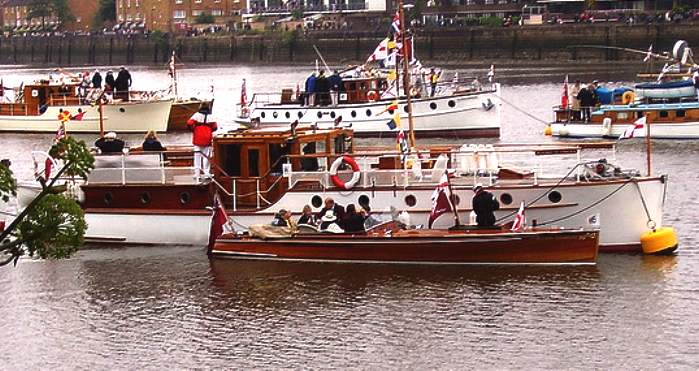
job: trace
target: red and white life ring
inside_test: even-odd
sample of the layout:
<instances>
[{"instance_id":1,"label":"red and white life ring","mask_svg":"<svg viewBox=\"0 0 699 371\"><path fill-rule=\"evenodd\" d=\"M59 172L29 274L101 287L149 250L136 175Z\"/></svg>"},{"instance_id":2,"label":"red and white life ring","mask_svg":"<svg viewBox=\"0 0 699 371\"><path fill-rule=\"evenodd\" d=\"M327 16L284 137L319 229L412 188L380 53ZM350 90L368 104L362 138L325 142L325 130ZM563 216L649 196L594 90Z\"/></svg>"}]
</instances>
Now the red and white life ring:
<instances>
[{"instance_id":1,"label":"red and white life ring","mask_svg":"<svg viewBox=\"0 0 699 371\"><path fill-rule=\"evenodd\" d=\"M338 187L348 190L352 188L356 185L359 180L361 175L359 166L353 158L349 156L343 156L337 158L332 164L330 168L330 178L333 184ZM353 172L352 178L347 182L342 181L337 174L339 167L343 162L349 165Z\"/></svg>"},{"instance_id":2,"label":"red and white life ring","mask_svg":"<svg viewBox=\"0 0 699 371\"><path fill-rule=\"evenodd\" d=\"M378 100L378 96L377 92L372 90L367 93L367 98L370 102L374 102Z\"/></svg>"}]
</instances>

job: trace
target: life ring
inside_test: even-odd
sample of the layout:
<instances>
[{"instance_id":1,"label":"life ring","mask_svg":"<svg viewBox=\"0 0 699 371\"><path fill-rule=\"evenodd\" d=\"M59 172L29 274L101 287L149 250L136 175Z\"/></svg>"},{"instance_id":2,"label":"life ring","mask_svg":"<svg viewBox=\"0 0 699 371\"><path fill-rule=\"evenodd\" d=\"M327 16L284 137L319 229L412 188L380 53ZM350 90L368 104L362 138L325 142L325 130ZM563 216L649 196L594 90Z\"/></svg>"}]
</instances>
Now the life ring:
<instances>
[{"instance_id":1,"label":"life ring","mask_svg":"<svg viewBox=\"0 0 699 371\"><path fill-rule=\"evenodd\" d=\"M373 90L367 93L367 98L370 102L374 102L378 100L378 95L375 90L374 92Z\"/></svg>"},{"instance_id":2,"label":"life ring","mask_svg":"<svg viewBox=\"0 0 699 371\"><path fill-rule=\"evenodd\" d=\"M635 99L635 95L634 92L630 91L627 91L623 93L622 98L622 104L627 105L634 103Z\"/></svg>"},{"instance_id":3,"label":"life ring","mask_svg":"<svg viewBox=\"0 0 699 371\"><path fill-rule=\"evenodd\" d=\"M360 178L360 169L356 161L352 157L348 156L343 156L337 158L332 164L329 172L332 183L336 186L347 190L352 189L356 185ZM351 168L353 172L352 178L348 182L344 182L339 178L337 174L339 166L343 163L348 164Z\"/></svg>"}]
</instances>

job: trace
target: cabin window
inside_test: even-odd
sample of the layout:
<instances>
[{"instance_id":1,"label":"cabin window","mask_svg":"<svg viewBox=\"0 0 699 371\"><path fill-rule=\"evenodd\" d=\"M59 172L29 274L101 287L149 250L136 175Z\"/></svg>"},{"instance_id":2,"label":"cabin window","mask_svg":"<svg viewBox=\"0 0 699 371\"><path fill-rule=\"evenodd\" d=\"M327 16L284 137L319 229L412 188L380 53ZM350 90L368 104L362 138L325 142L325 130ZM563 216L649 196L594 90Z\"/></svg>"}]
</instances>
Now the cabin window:
<instances>
[{"instance_id":1,"label":"cabin window","mask_svg":"<svg viewBox=\"0 0 699 371\"><path fill-rule=\"evenodd\" d=\"M669 116L669 112L667 111L659 111L659 117L662 118L667 118Z\"/></svg>"},{"instance_id":2,"label":"cabin window","mask_svg":"<svg viewBox=\"0 0 699 371\"><path fill-rule=\"evenodd\" d=\"M683 110L677 110L676 113L676 117L685 117L685 113L687 113Z\"/></svg>"},{"instance_id":3,"label":"cabin window","mask_svg":"<svg viewBox=\"0 0 699 371\"><path fill-rule=\"evenodd\" d=\"M645 113L642 111L637 111L636 113L636 117L637 119L641 118L645 116Z\"/></svg>"},{"instance_id":4,"label":"cabin window","mask_svg":"<svg viewBox=\"0 0 699 371\"><path fill-rule=\"evenodd\" d=\"M562 196L560 192L556 191L553 191L548 194L548 198L550 202L554 203L558 203L562 200Z\"/></svg>"},{"instance_id":5,"label":"cabin window","mask_svg":"<svg viewBox=\"0 0 699 371\"><path fill-rule=\"evenodd\" d=\"M219 164L225 171L228 175L234 177L241 176L241 144L230 144L230 145L219 146L220 153L221 163Z\"/></svg>"},{"instance_id":6,"label":"cabin window","mask_svg":"<svg viewBox=\"0 0 699 371\"><path fill-rule=\"evenodd\" d=\"M454 100L449 100L448 102L448 106L452 108L454 108L456 104Z\"/></svg>"},{"instance_id":7,"label":"cabin window","mask_svg":"<svg viewBox=\"0 0 699 371\"><path fill-rule=\"evenodd\" d=\"M348 84L348 90L356 90L356 83L352 82Z\"/></svg>"},{"instance_id":8,"label":"cabin window","mask_svg":"<svg viewBox=\"0 0 699 371\"><path fill-rule=\"evenodd\" d=\"M414 195L410 194L410 195L405 196L404 200L406 205L409 207L412 207L416 205L417 201L416 197Z\"/></svg>"},{"instance_id":9,"label":"cabin window","mask_svg":"<svg viewBox=\"0 0 699 371\"><path fill-rule=\"evenodd\" d=\"M269 144L269 161L271 168L272 173L282 174L282 166L285 161L285 156L289 154L289 146L285 145L277 144Z\"/></svg>"},{"instance_id":10,"label":"cabin window","mask_svg":"<svg viewBox=\"0 0 699 371\"><path fill-rule=\"evenodd\" d=\"M357 115L356 111L352 110L351 113L351 117L355 118Z\"/></svg>"},{"instance_id":11,"label":"cabin window","mask_svg":"<svg viewBox=\"0 0 699 371\"><path fill-rule=\"evenodd\" d=\"M513 201L513 197L508 193L503 193L500 197L500 201L505 205L510 205Z\"/></svg>"},{"instance_id":12,"label":"cabin window","mask_svg":"<svg viewBox=\"0 0 699 371\"><path fill-rule=\"evenodd\" d=\"M345 137L346 136L342 135L335 138L334 139L334 145L335 153L339 154L344 153L346 152Z\"/></svg>"},{"instance_id":13,"label":"cabin window","mask_svg":"<svg viewBox=\"0 0 699 371\"><path fill-rule=\"evenodd\" d=\"M370 117L372 114L371 110L369 109L367 109L366 112L367 117Z\"/></svg>"},{"instance_id":14,"label":"cabin window","mask_svg":"<svg viewBox=\"0 0 699 371\"><path fill-rule=\"evenodd\" d=\"M333 111L331 112L330 113L330 117L334 119L336 117L336 113Z\"/></svg>"},{"instance_id":15,"label":"cabin window","mask_svg":"<svg viewBox=\"0 0 699 371\"><path fill-rule=\"evenodd\" d=\"M322 206L323 205L323 201L321 197L318 195L314 195L311 200L311 203L313 207L318 208Z\"/></svg>"},{"instance_id":16,"label":"cabin window","mask_svg":"<svg viewBox=\"0 0 699 371\"><path fill-rule=\"evenodd\" d=\"M617 115L617 119L620 120L628 120L629 116L628 112L618 112Z\"/></svg>"},{"instance_id":17,"label":"cabin window","mask_svg":"<svg viewBox=\"0 0 699 371\"><path fill-rule=\"evenodd\" d=\"M273 112L273 117L276 118L278 117L278 112L276 111Z\"/></svg>"},{"instance_id":18,"label":"cabin window","mask_svg":"<svg viewBox=\"0 0 699 371\"><path fill-rule=\"evenodd\" d=\"M318 118L322 118L323 114L323 113L319 111L318 113L317 111L317 116Z\"/></svg>"},{"instance_id":19,"label":"cabin window","mask_svg":"<svg viewBox=\"0 0 699 371\"><path fill-rule=\"evenodd\" d=\"M297 114L297 115L299 119L303 117L303 114L300 110Z\"/></svg>"},{"instance_id":20,"label":"cabin window","mask_svg":"<svg viewBox=\"0 0 699 371\"><path fill-rule=\"evenodd\" d=\"M265 118L266 115L265 112L261 112L260 115L261 118Z\"/></svg>"},{"instance_id":21,"label":"cabin window","mask_svg":"<svg viewBox=\"0 0 699 371\"><path fill-rule=\"evenodd\" d=\"M248 149L248 177L260 177L259 164L259 149Z\"/></svg>"},{"instance_id":22,"label":"cabin window","mask_svg":"<svg viewBox=\"0 0 699 371\"><path fill-rule=\"evenodd\" d=\"M285 117L288 119L290 119L291 115L290 112L286 111L288 112L285 112Z\"/></svg>"},{"instance_id":23,"label":"cabin window","mask_svg":"<svg viewBox=\"0 0 699 371\"><path fill-rule=\"evenodd\" d=\"M406 104L403 108L403 109L405 113L409 113L409 106Z\"/></svg>"},{"instance_id":24,"label":"cabin window","mask_svg":"<svg viewBox=\"0 0 699 371\"><path fill-rule=\"evenodd\" d=\"M437 104L433 102L431 103L430 104L430 108L433 110L437 109Z\"/></svg>"}]
</instances>

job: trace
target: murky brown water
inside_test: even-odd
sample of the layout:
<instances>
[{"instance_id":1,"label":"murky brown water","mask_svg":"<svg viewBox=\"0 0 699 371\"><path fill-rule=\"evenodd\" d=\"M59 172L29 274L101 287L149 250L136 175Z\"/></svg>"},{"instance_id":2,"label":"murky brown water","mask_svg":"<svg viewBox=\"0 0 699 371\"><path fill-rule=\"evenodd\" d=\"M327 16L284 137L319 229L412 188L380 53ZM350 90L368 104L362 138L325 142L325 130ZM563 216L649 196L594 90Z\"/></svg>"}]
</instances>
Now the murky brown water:
<instances>
[{"instance_id":1,"label":"murky brown water","mask_svg":"<svg viewBox=\"0 0 699 371\"><path fill-rule=\"evenodd\" d=\"M202 248L130 248L82 251L70 260L54 262L22 260L17 268L0 268L0 361L3 369L106 368L365 368L440 369L473 368L620 369L695 368L699 362L699 263L697 229L699 144L692 141L654 142L654 169L670 175L669 197L665 208L665 221L676 228L682 242L677 257L601 256L598 267L425 267L230 261L209 261ZM215 86L215 111L224 121L233 114L241 78L248 77L248 91L271 91L279 84L292 86L307 73L299 68L230 66L181 70L181 91L206 92L212 80ZM558 101L563 72L559 70L525 71L502 71L505 99L543 119L550 118L549 108ZM11 158L18 173L29 175L29 149L45 149L53 135L0 134L0 158ZM539 142L551 139L541 136L543 125L505 105L502 142ZM618 158L627 166L644 167L644 147L639 141L622 142ZM162 71L133 69L136 88L158 88L167 85ZM44 71L0 69L6 87ZM187 142L189 134L163 135L165 143ZM141 138L134 134L127 139L137 143Z\"/></svg>"}]
</instances>

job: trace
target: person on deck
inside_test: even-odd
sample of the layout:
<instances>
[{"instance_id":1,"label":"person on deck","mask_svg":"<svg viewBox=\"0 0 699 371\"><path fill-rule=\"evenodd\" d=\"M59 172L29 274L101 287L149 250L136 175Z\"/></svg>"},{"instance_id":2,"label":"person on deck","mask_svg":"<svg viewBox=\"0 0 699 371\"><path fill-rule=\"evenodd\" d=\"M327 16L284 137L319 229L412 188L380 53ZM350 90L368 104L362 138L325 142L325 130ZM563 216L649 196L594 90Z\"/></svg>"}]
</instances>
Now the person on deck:
<instances>
[{"instance_id":1,"label":"person on deck","mask_svg":"<svg viewBox=\"0 0 699 371\"><path fill-rule=\"evenodd\" d=\"M318 163L318 159L313 157L304 157L300 159L302 171L318 171L319 167ZM304 146L303 151L303 155L311 155L316 154L316 142L310 142Z\"/></svg>"},{"instance_id":2,"label":"person on deck","mask_svg":"<svg viewBox=\"0 0 699 371\"><path fill-rule=\"evenodd\" d=\"M472 206L473 210L476 214L476 222L479 227L494 227L496 220L494 211L498 210L500 205L496 198L489 192L484 190L482 184L478 183L473 187L474 195L472 202Z\"/></svg>"},{"instance_id":3,"label":"person on deck","mask_svg":"<svg viewBox=\"0 0 699 371\"><path fill-rule=\"evenodd\" d=\"M291 212L282 208L274 217L273 221L271 223L272 226L283 227L288 227L294 230L296 224L291 218Z\"/></svg>"},{"instance_id":4,"label":"person on deck","mask_svg":"<svg viewBox=\"0 0 699 371\"><path fill-rule=\"evenodd\" d=\"M570 92L571 104L573 120L581 120L580 111L581 106L579 98L578 100L578 95L581 89L581 84L580 80L576 80L575 85L571 88Z\"/></svg>"},{"instance_id":5,"label":"person on deck","mask_svg":"<svg viewBox=\"0 0 699 371\"><path fill-rule=\"evenodd\" d=\"M431 68L428 77L431 89L430 96L430 97L434 97L436 93L437 86L440 76L440 74L436 72L434 68Z\"/></svg>"},{"instance_id":6,"label":"person on deck","mask_svg":"<svg viewBox=\"0 0 699 371\"><path fill-rule=\"evenodd\" d=\"M307 78L305 83L306 103L307 106L315 106L316 90L316 77L314 72Z\"/></svg>"},{"instance_id":7,"label":"person on deck","mask_svg":"<svg viewBox=\"0 0 699 371\"><path fill-rule=\"evenodd\" d=\"M115 86L114 84L115 92L115 98L124 100L125 101L129 101L129 90L132 84L132 79L130 74L125 67L121 67L119 72L115 80Z\"/></svg>"},{"instance_id":8,"label":"person on deck","mask_svg":"<svg viewBox=\"0 0 699 371\"><path fill-rule=\"evenodd\" d=\"M586 85L582 85L581 89L577 96L580 103L581 117L582 121L589 122L591 114L591 110L595 103L594 101L595 99L594 95L591 90L591 88Z\"/></svg>"},{"instance_id":9,"label":"person on deck","mask_svg":"<svg viewBox=\"0 0 699 371\"><path fill-rule=\"evenodd\" d=\"M337 223L338 218L335 213L331 210L327 210L325 214L322 216L321 221L320 230L324 232L335 233L343 233L344 231Z\"/></svg>"},{"instance_id":10,"label":"person on deck","mask_svg":"<svg viewBox=\"0 0 699 371\"><path fill-rule=\"evenodd\" d=\"M110 153L122 153L125 145L124 141L118 138L116 132L109 132L103 136L105 137L100 138L95 142L95 146L99 149L101 153L105 154Z\"/></svg>"},{"instance_id":11,"label":"person on deck","mask_svg":"<svg viewBox=\"0 0 699 371\"><path fill-rule=\"evenodd\" d=\"M193 133L192 143L194 147L194 175L195 179L200 180L200 176L203 171L203 178L211 178L209 158L212 156L212 149L213 132L217 130L217 123L213 121L209 121L209 117L211 110L207 104L203 104L199 110L187 121L187 126Z\"/></svg>"},{"instance_id":12,"label":"person on deck","mask_svg":"<svg viewBox=\"0 0 699 371\"><path fill-rule=\"evenodd\" d=\"M324 70L321 70L315 82L316 102L319 105L324 106L328 105L330 101L329 97L330 87L327 79L324 74Z\"/></svg>"},{"instance_id":13,"label":"person on deck","mask_svg":"<svg viewBox=\"0 0 699 371\"><path fill-rule=\"evenodd\" d=\"M105 82L105 91L110 91L110 92L114 90L115 80L115 78L112 71L110 70L106 73Z\"/></svg>"},{"instance_id":14,"label":"person on deck","mask_svg":"<svg viewBox=\"0 0 699 371\"><path fill-rule=\"evenodd\" d=\"M332 198L329 197L324 200L324 208L321 209L318 215L319 218L322 218L327 212L329 210L333 211L335 216L336 216L341 220L344 218L345 210L343 206L336 204Z\"/></svg>"},{"instance_id":15,"label":"person on deck","mask_svg":"<svg viewBox=\"0 0 699 371\"><path fill-rule=\"evenodd\" d=\"M102 77L99 71L97 70L95 70L91 80L93 88L96 89L101 89L102 87Z\"/></svg>"},{"instance_id":16,"label":"person on deck","mask_svg":"<svg viewBox=\"0 0 699 371\"><path fill-rule=\"evenodd\" d=\"M143 151L156 151L161 152L167 150L162 145L156 135L155 131L151 130L145 135L142 147Z\"/></svg>"},{"instance_id":17,"label":"person on deck","mask_svg":"<svg viewBox=\"0 0 699 371\"><path fill-rule=\"evenodd\" d=\"M302 211L302 216L298 219L297 223L300 225L302 224L314 226L314 227L318 225L318 220L314 214L313 215L312 209L310 205L305 205Z\"/></svg>"},{"instance_id":18,"label":"person on deck","mask_svg":"<svg viewBox=\"0 0 699 371\"><path fill-rule=\"evenodd\" d=\"M334 107L338 105L339 101L339 95L342 88L342 79L337 70L335 70L332 75L328 79L330 93L331 103Z\"/></svg>"},{"instance_id":19,"label":"person on deck","mask_svg":"<svg viewBox=\"0 0 699 371\"><path fill-rule=\"evenodd\" d=\"M364 222L365 218L361 214L357 212L354 204L348 204L345 215L342 224L346 232L352 233L353 232L365 232Z\"/></svg>"}]
</instances>

